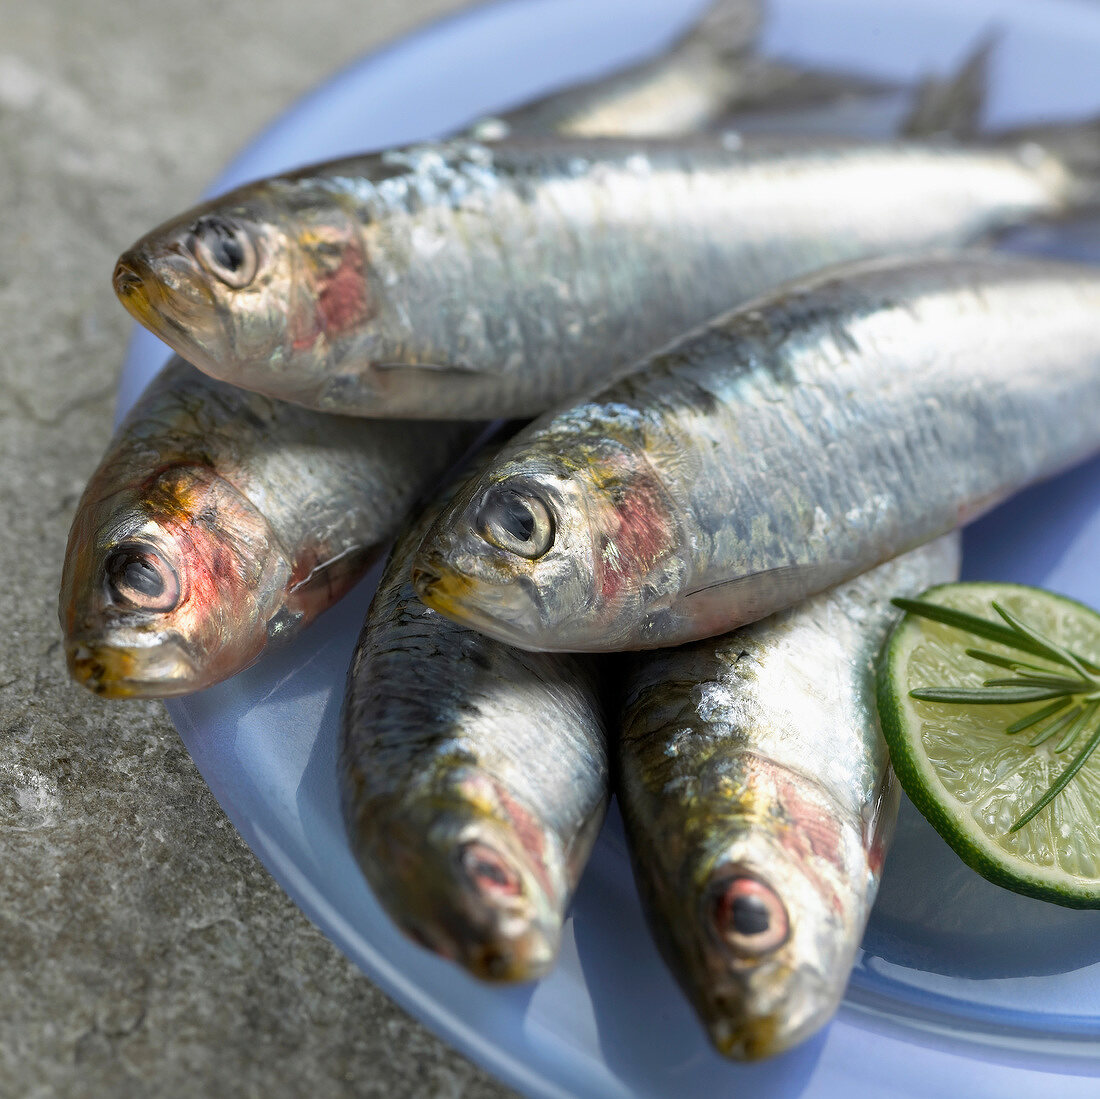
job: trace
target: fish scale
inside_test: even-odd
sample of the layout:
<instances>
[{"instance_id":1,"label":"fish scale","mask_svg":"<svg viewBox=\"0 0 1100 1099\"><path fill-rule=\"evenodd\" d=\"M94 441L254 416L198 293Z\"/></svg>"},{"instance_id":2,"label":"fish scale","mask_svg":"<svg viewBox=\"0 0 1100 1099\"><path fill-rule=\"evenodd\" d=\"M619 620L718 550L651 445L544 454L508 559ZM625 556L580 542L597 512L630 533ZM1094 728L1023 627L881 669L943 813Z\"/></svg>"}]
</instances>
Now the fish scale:
<instances>
[{"instance_id":1,"label":"fish scale","mask_svg":"<svg viewBox=\"0 0 1100 1099\"><path fill-rule=\"evenodd\" d=\"M868 261L818 274L723 317L584 401L541 417L511 441L492 464L459 495L426 538L417 562L421 595L431 605L497 637L525 647L581 651L660 647L718 633L786 607L973 518L1009 494L1100 450L1100 327L1100 270L982 253ZM485 536L483 511L509 485L529 509L546 511L544 544L516 553ZM647 506L631 513L622 503L634 485ZM605 561L617 562L614 590L602 582ZM603 485L610 469L620 485L613 493ZM644 531L647 554L633 552Z\"/></svg>"},{"instance_id":2,"label":"fish scale","mask_svg":"<svg viewBox=\"0 0 1100 1099\"><path fill-rule=\"evenodd\" d=\"M545 973L557 952L565 910L597 833L610 792L604 715L591 668L573 657L523 652L456 625L419 603L409 579L410 559L442 500L409 527L396 544L371 605L349 673L342 725L341 769L344 813L352 848L376 896L398 925L418 941L488 980L528 980ZM514 888L502 893L490 880L468 871L463 853L474 849Z\"/></svg>"},{"instance_id":3,"label":"fish scale","mask_svg":"<svg viewBox=\"0 0 1100 1099\"><path fill-rule=\"evenodd\" d=\"M872 661L897 615L888 600L958 577L959 537L953 535L912 552L800 605L728 635L686 647L633 656L626 665L622 726L615 744L620 800L638 883L654 938L718 1048L729 1056L752 1059L773 1054L804 1039L829 1019L842 995L879 880L897 809L897 791L875 714ZM733 935L719 917L715 898L747 881L778 899L768 918L788 926L782 942L767 941L768 927L754 935Z\"/></svg>"},{"instance_id":4,"label":"fish scale","mask_svg":"<svg viewBox=\"0 0 1100 1099\"><path fill-rule=\"evenodd\" d=\"M618 370L709 318L783 281L828 264L889 252L957 245L1024 218L1061 211L1082 196L1069 170L1034 145L1006 148L702 135L663 140L533 138L487 143L465 138L340 161L245 186L151 232L120 259L115 287L135 316L201 369L235 384L324 410L385 417L468 418L528 415ZM203 268L198 238L214 224L256 259L245 286L232 288Z\"/></svg>"}]
</instances>

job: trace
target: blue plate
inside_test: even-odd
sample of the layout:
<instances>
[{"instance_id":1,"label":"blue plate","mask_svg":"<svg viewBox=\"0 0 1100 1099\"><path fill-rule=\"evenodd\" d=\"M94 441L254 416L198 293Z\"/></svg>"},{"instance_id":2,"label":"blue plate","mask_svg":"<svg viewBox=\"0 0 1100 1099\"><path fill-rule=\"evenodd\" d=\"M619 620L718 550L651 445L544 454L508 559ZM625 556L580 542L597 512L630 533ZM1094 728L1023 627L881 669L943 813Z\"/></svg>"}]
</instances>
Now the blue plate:
<instances>
[{"instance_id":1,"label":"blue plate","mask_svg":"<svg viewBox=\"0 0 1100 1099\"><path fill-rule=\"evenodd\" d=\"M766 1096L1100 1096L1100 912L1071 912L998 890L967 870L908 804L845 1003L830 1028L800 1049L762 1065L734 1066L713 1053L648 938L631 878L619 818L611 813L573 907L554 974L531 987L500 989L479 984L396 934L370 894L349 852L339 814L336 775L339 711L348 660L373 587L373 577L292 644L229 682L168 706L186 744L222 807L264 863L306 913L378 984L444 1038L520 1090L534 1096ZM696 0L511 0L430 27L348 69L295 106L236 160L211 191L307 162L445 132L477 116L651 52L701 9ZM774 0L764 47L774 55L886 77L907 78L957 63L983 30L1000 27L988 115L997 124L1100 111L1100 4L1051 0ZM1100 606L1100 462L1094 462L1014 500L967 531L965 575L1041 584ZM127 408L168 356L162 344L138 331L124 370L119 407ZM1018 246L1036 247L1036 236L1023 234Z\"/></svg>"}]
</instances>

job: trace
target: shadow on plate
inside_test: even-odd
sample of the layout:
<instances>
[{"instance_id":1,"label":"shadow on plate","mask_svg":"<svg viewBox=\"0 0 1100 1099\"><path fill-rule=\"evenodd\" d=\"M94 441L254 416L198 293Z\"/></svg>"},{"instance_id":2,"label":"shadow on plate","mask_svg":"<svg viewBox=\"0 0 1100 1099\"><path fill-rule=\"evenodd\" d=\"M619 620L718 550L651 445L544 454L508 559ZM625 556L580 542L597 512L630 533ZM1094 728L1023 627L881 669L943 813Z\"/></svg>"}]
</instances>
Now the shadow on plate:
<instances>
[{"instance_id":1,"label":"shadow on plate","mask_svg":"<svg viewBox=\"0 0 1100 1099\"><path fill-rule=\"evenodd\" d=\"M986 881L964 864L907 799L903 798L897 833L863 945L865 953L901 967L969 979L1015 978L1063 974L1100 961L1100 911L1076 911L1013 893Z\"/></svg>"}]
</instances>

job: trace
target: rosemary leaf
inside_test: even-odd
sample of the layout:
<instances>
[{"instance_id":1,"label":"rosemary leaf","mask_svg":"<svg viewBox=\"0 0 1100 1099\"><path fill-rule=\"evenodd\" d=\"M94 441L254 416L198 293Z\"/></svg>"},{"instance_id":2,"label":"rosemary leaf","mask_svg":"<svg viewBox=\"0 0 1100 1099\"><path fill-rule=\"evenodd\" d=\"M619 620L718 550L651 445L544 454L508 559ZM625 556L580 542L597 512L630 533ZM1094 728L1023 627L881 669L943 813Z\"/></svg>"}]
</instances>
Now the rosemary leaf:
<instances>
[{"instance_id":1,"label":"rosemary leaf","mask_svg":"<svg viewBox=\"0 0 1100 1099\"><path fill-rule=\"evenodd\" d=\"M1100 707L1100 703L1094 702L1085 706L1081 715L1066 732L1054 747L1053 752L1060 753L1067 750L1074 742L1084 727L1090 723Z\"/></svg>"},{"instance_id":2,"label":"rosemary leaf","mask_svg":"<svg viewBox=\"0 0 1100 1099\"><path fill-rule=\"evenodd\" d=\"M1014 833L1026 825L1067 787L1077 773L1084 765L1100 743L1100 726L1094 732L1080 753L1052 784L1038 802L1013 824L1008 832Z\"/></svg>"},{"instance_id":3,"label":"rosemary leaf","mask_svg":"<svg viewBox=\"0 0 1100 1099\"><path fill-rule=\"evenodd\" d=\"M1011 670L1025 669L1044 674L1051 673L1056 669L1028 663L1012 657L1007 657L978 649L968 648L965 654L982 662Z\"/></svg>"},{"instance_id":4,"label":"rosemary leaf","mask_svg":"<svg viewBox=\"0 0 1100 1099\"><path fill-rule=\"evenodd\" d=\"M924 701L986 705L998 705L1041 701L1064 696L1071 693L1061 689L1043 687L993 688L980 687L976 688L952 687L926 687L910 690L909 696Z\"/></svg>"},{"instance_id":5,"label":"rosemary leaf","mask_svg":"<svg viewBox=\"0 0 1100 1099\"><path fill-rule=\"evenodd\" d=\"M1044 650L1041 654L1053 661L1070 665L1085 680L1092 679L1078 657L1026 624L994 600L991 605L996 612L1016 631Z\"/></svg>"},{"instance_id":6,"label":"rosemary leaf","mask_svg":"<svg viewBox=\"0 0 1100 1099\"><path fill-rule=\"evenodd\" d=\"M1042 743L1062 730L1080 714L1082 707L1078 705L1067 711L1061 716L1044 729L1040 731L1028 741L1029 745L1036 746Z\"/></svg>"},{"instance_id":7,"label":"rosemary leaf","mask_svg":"<svg viewBox=\"0 0 1100 1099\"><path fill-rule=\"evenodd\" d=\"M1047 706L1039 708L1023 718L1006 727L1005 733L1010 735L1018 733L1039 723L1070 704L1071 697L1063 697L1051 703Z\"/></svg>"},{"instance_id":8,"label":"rosemary leaf","mask_svg":"<svg viewBox=\"0 0 1100 1099\"><path fill-rule=\"evenodd\" d=\"M985 687L1028 686L1037 687L1041 686L1060 690L1067 694L1082 693L1090 688L1092 682L1056 676L1042 676L1025 674L1018 677L1010 678L992 679L984 681Z\"/></svg>"},{"instance_id":9,"label":"rosemary leaf","mask_svg":"<svg viewBox=\"0 0 1100 1099\"><path fill-rule=\"evenodd\" d=\"M1053 660L1046 646L1032 641L1030 637L1004 625L968 613L927 601L903 598L894 598L891 603L906 612L962 630L1023 652ZM1100 673L1100 667L1076 654L1070 654L1076 662L1090 673ZM1066 664L1065 660L1055 660L1056 663Z\"/></svg>"}]
</instances>

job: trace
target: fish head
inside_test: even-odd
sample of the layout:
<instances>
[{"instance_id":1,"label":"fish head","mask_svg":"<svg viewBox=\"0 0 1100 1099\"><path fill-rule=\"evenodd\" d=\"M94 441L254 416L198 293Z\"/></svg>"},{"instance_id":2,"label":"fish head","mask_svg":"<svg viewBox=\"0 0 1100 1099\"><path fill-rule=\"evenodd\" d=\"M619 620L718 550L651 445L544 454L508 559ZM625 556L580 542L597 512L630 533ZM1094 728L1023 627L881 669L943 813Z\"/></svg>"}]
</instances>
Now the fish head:
<instances>
[{"instance_id":1,"label":"fish head","mask_svg":"<svg viewBox=\"0 0 1100 1099\"><path fill-rule=\"evenodd\" d=\"M362 811L352 827L361 864L373 891L396 924L414 941L483 979L506 982L535 980L549 971L558 952L563 917L569 894L564 858L557 839L518 801L482 772L461 769L438 798L413 800L376 814L385 827L372 828L372 805Z\"/></svg>"},{"instance_id":2,"label":"fish head","mask_svg":"<svg viewBox=\"0 0 1100 1099\"><path fill-rule=\"evenodd\" d=\"M711 837L708 854L696 862L683 923L672 935L681 975L691 974L686 986L715 1046L725 1055L746 1061L767 1057L799 1044L831 1019L844 992L870 904L868 886L870 878L857 829L845 827L832 801L813 782L775 768L768 779L799 790L793 801L771 801L765 811L752 793L754 807Z\"/></svg>"},{"instance_id":3,"label":"fish head","mask_svg":"<svg viewBox=\"0 0 1100 1099\"><path fill-rule=\"evenodd\" d=\"M273 181L247 186L165 223L144 236L117 260L113 285L122 304L140 322L190 362L212 376L251 389L308 404L317 371L309 368L330 358L344 335L365 320L367 305L362 250L352 215L336 202L317 204L288 184Z\"/></svg>"},{"instance_id":4,"label":"fish head","mask_svg":"<svg viewBox=\"0 0 1100 1099\"><path fill-rule=\"evenodd\" d=\"M609 438L591 447L579 462L565 457L551 445L532 446L513 459L506 453L455 497L429 530L414 560L413 583L421 599L432 608L505 642L529 649L587 651L627 646L640 621L676 589L687 563L678 555L673 508L644 455Z\"/></svg>"},{"instance_id":5,"label":"fish head","mask_svg":"<svg viewBox=\"0 0 1100 1099\"><path fill-rule=\"evenodd\" d=\"M210 470L193 466L173 466L145 480L101 496L96 490L102 482L94 478L80 505L70 535L61 585L60 614L69 668L74 680L105 697L169 697L208 687L250 664L265 647L274 597L289 569L261 515L229 485Z\"/></svg>"}]
</instances>

